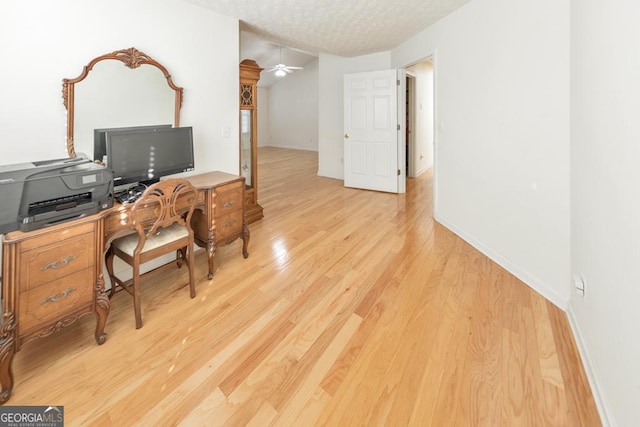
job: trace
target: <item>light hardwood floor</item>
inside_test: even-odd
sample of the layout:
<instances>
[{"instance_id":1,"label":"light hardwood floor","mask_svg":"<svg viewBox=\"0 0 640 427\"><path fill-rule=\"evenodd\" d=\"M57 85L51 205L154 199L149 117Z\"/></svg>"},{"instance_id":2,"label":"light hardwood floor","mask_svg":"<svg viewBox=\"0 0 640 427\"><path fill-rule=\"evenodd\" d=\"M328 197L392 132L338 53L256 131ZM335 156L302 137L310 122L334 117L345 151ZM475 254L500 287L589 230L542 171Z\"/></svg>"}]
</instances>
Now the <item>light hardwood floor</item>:
<instances>
[{"instance_id":1,"label":"light hardwood floor","mask_svg":"<svg viewBox=\"0 0 640 427\"><path fill-rule=\"evenodd\" d=\"M185 268L159 271L142 284L143 329L135 330L131 297L121 292L114 296L106 330L109 335L103 347L93 340L94 318L89 315L59 333L25 345L14 360L15 390L9 405L64 405L66 426L107 425L225 425L342 426L362 425L417 426L597 426L601 423L564 313L432 219L432 178L429 172L408 181L406 196L343 188L341 181L316 176L317 153L263 147L260 151L259 199L266 218L251 225L250 257L243 260L240 241L218 250L216 276L207 281L205 253L197 253L197 298L189 299Z\"/></svg>"}]
</instances>

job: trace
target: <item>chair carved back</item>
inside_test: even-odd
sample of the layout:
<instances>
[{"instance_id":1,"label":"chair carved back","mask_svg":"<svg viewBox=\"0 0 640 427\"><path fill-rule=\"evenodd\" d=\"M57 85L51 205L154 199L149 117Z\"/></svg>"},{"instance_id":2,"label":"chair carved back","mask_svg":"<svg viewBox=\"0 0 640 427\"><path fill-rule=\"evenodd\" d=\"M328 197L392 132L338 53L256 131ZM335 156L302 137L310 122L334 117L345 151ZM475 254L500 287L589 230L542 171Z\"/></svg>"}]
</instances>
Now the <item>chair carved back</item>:
<instances>
[{"instance_id":1,"label":"chair carved back","mask_svg":"<svg viewBox=\"0 0 640 427\"><path fill-rule=\"evenodd\" d=\"M188 180L176 178L162 181L149 186L134 204L131 211L132 222L139 237L139 241L134 253L140 253L146 240L152 237L162 228L168 227L175 223L185 226L189 224L194 210L197 196L197 190ZM190 235L194 232L187 227Z\"/></svg>"}]
</instances>

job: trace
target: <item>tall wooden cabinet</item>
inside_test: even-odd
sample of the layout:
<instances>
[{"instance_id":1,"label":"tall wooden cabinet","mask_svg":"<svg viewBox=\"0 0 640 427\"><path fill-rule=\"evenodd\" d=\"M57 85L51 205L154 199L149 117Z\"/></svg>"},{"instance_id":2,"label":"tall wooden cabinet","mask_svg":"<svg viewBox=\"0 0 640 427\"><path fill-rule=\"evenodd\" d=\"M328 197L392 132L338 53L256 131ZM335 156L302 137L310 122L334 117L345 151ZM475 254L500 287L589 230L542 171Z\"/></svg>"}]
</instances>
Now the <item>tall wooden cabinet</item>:
<instances>
[{"instance_id":1,"label":"tall wooden cabinet","mask_svg":"<svg viewBox=\"0 0 640 427\"><path fill-rule=\"evenodd\" d=\"M260 73L263 69L253 60L245 59L240 64L240 173L245 179L246 184L245 199L245 206L248 224L263 218L263 209L258 202L257 149L257 83L260 77Z\"/></svg>"}]
</instances>

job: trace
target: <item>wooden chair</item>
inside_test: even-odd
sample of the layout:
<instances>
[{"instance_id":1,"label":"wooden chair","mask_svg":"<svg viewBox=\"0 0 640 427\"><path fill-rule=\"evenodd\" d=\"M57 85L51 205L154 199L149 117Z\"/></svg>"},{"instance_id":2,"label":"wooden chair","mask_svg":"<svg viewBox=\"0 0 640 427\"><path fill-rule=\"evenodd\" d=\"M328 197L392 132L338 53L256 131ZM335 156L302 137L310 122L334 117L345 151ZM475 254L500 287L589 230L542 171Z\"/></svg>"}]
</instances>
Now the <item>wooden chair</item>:
<instances>
[{"instance_id":1,"label":"wooden chair","mask_svg":"<svg viewBox=\"0 0 640 427\"><path fill-rule=\"evenodd\" d=\"M106 255L106 267L112 283L110 297L114 294L115 287L119 286L133 296L136 322L136 330L142 327L140 296L141 264L163 255L176 251L176 259L179 269L184 261L189 270L189 282L191 299L196 296L194 277L194 234L190 224L196 200L197 191L193 185L184 179L168 179L152 185L146 189L140 198L134 202L131 211L131 220L136 232L113 241ZM114 275L113 260L115 255L133 267L133 279L123 281Z\"/></svg>"}]
</instances>

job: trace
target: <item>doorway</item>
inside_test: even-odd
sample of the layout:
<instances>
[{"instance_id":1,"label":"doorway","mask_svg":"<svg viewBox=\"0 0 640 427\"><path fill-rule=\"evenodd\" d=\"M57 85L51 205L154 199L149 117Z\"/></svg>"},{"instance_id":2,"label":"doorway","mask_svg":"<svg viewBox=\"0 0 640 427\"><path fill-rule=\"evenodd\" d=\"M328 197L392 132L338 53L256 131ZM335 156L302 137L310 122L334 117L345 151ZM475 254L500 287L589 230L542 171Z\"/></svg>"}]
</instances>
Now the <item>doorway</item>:
<instances>
[{"instance_id":1,"label":"doorway","mask_svg":"<svg viewBox=\"0 0 640 427\"><path fill-rule=\"evenodd\" d=\"M431 57L406 67L406 148L406 162L407 178L415 178L434 166L435 129L434 108L435 91L434 93L434 65Z\"/></svg>"}]
</instances>

